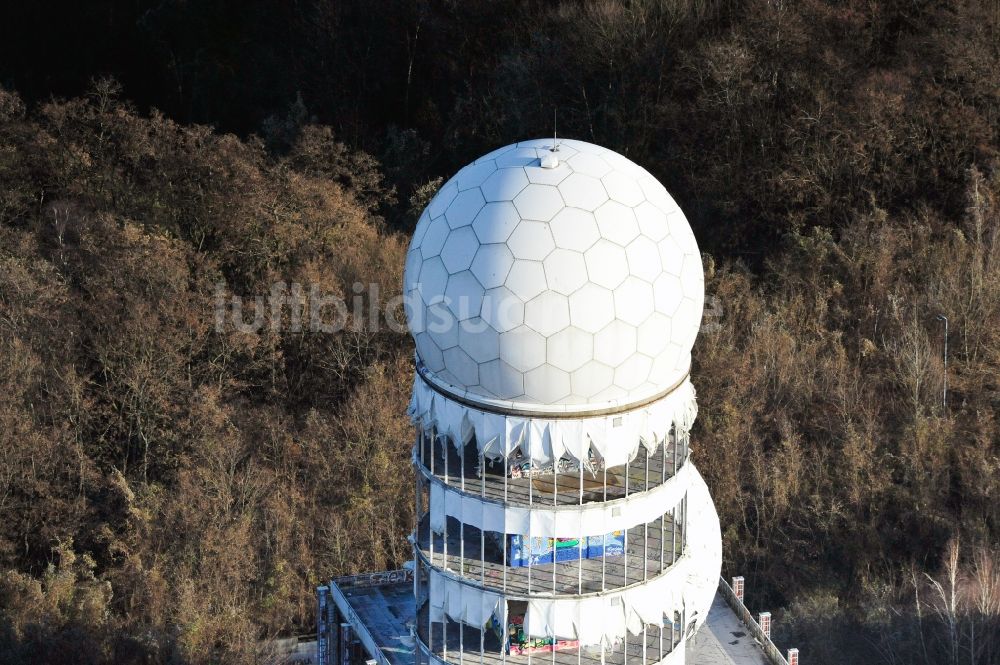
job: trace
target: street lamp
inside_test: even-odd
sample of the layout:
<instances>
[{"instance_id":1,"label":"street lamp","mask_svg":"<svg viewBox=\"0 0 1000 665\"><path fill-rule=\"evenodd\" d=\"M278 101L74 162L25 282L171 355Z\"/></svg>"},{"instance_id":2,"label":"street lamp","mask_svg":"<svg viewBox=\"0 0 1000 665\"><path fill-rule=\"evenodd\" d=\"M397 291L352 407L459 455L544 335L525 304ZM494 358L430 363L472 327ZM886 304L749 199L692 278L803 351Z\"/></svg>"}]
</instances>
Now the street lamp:
<instances>
[{"instance_id":1,"label":"street lamp","mask_svg":"<svg viewBox=\"0 0 1000 665\"><path fill-rule=\"evenodd\" d=\"M944 369L943 388L942 400L943 408L947 409L947 396L948 374L947 368L948 366L948 340L949 322L947 317L940 313L936 318L943 322L944 327L943 350Z\"/></svg>"}]
</instances>

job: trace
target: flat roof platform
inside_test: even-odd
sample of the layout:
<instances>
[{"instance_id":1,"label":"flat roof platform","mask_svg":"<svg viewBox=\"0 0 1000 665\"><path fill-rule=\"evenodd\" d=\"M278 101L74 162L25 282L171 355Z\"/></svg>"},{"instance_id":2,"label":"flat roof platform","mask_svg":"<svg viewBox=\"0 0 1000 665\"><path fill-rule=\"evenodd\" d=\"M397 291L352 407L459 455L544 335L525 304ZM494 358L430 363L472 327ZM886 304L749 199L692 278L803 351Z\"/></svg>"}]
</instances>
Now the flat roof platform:
<instances>
[{"instance_id":1,"label":"flat roof platform","mask_svg":"<svg viewBox=\"0 0 1000 665\"><path fill-rule=\"evenodd\" d=\"M351 624L352 629L370 657L381 665L415 665L414 645L410 630L416 619L416 610L413 592L412 571L386 571L388 572L334 579L329 586L331 599L345 621ZM334 648L330 648L332 658L327 661L328 665L340 662ZM321 640L320 649L324 646Z\"/></svg>"},{"instance_id":2,"label":"flat roof platform","mask_svg":"<svg viewBox=\"0 0 1000 665\"><path fill-rule=\"evenodd\" d=\"M760 645L725 601L721 594L717 594L710 609L707 621L697 633L687 641L686 652L686 662L690 665L770 665L763 652Z\"/></svg>"}]
</instances>

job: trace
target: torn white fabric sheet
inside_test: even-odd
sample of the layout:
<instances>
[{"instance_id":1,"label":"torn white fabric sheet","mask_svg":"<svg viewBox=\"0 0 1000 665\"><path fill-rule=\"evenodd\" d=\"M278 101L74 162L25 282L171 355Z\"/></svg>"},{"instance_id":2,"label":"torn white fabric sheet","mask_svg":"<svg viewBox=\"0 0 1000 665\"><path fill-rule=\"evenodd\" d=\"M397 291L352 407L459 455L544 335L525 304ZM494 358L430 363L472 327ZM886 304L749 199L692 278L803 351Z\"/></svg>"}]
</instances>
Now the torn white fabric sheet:
<instances>
[{"instance_id":1,"label":"torn white fabric sheet","mask_svg":"<svg viewBox=\"0 0 1000 665\"><path fill-rule=\"evenodd\" d=\"M722 550L720 521L707 485L696 468L692 467L692 479L688 493L687 522L688 526L687 549L691 558L699 563L689 569L687 582L683 587L683 603L687 610L687 621L695 619L696 627L700 628L707 618L708 612L718 588L722 564Z\"/></svg>"},{"instance_id":2,"label":"torn white fabric sheet","mask_svg":"<svg viewBox=\"0 0 1000 665\"><path fill-rule=\"evenodd\" d=\"M477 628L486 625L492 615L503 621L506 616L506 606L500 594L464 584L453 576L434 569L428 569L429 598L432 621L442 621L445 615L454 620Z\"/></svg>"},{"instance_id":3,"label":"torn white fabric sheet","mask_svg":"<svg viewBox=\"0 0 1000 665\"><path fill-rule=\"evenodd\" d=\"M589 453L591 447L609 467L624 464L634 458L641 442L651 454L666 438L673 426L683 432L689 431L697 414L696 394L689 378L667 395L651 403L629 410L601 416L574 418L545 418L508 415L477 409L449 398L436 391L418 373L414 379L412 396L408 411L413 422L425 432L446 435L456 447L463 447L474 435L480 453L492 459L508 456L520 445L524 454L538 467L566 454L586 464L590 464Z\"/></svg>"},{"instance_id":4,"label":"torn white fabric sheet","mask_svg":"<svg viewBox=\"0 0 1000 665\"><path fill-rule=\"evenodd\" d=\"M643 625L660 625L664 615L672 618L674 611L682 611L680 594L670 591L682 586L696 564L684 556L667 572L646 584L596 597L535 598L528 601L524 624L526 634L533 637L555 637L561 639L579 639L585 644L611 644L625 637L627 632L633 635L641 634ZM500 595L475 586L460 583L453 574L429 568L429 582L431 589L431 611L445 614L452 619L476 627L483 626L493 614L501 618L506 607Z\"/></svg>"},{"instance_id":5,"label":"torn white fabric sheet","mask_svg":"<svg viewBox=\"0 0 1000 665\"><path fill-rule=\"evenodd\" d=\"M429 504L430 522L430 526L433 531L437 533L442 533L445 527L445 523L447 511L445 504L445 487L435 482L430 482L430 499Z\"/></svg>"}]
</instances>

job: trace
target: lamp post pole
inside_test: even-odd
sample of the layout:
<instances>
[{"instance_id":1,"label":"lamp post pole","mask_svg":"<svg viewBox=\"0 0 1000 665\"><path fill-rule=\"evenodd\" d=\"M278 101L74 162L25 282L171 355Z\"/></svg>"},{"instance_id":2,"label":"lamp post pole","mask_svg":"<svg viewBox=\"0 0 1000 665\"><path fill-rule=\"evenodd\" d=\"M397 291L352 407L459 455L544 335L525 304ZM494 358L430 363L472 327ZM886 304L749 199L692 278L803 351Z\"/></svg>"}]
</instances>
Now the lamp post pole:
<instances>
[{"instance_id":1,"label":"lamp post pole","mask_svg":"<svg viewBox=\"0 0 1000 665\"><path fill-rule=\"evenodd\" d=\"M948 342L949 322L947 317L940 313L936 318L939 320L943 321L944 328L943 351L944 372L943 381L943 387L942 400L943 408L947 409L948 364Z\"/></svg>"}]
</instances>

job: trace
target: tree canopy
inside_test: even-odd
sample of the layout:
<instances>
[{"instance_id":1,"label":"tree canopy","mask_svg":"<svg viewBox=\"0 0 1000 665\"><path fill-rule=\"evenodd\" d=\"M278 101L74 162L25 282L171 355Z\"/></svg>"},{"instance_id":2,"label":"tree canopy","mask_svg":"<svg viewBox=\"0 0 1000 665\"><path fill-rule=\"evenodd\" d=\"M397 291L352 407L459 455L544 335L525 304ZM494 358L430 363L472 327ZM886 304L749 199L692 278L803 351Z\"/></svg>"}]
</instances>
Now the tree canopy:
<instances>
[{"instance_id":1,"label":"tree canopy","mask_svg":"<svg viewBox=\"0 0 1000 665\"><path fill-rule=\"evenodd\" d=\"M58 15L36 2L7 7L0 45L0 274L0 663L266 663L270 638L312 631L314 586L331 576L399 565L410 557L412 431L405 417L413 350L406 333L366 323L399 290L406 243L421 208L455 168L500 144L551 134L555 109L560 134L604 144L648 168L671 191L693 224L705 257L709 315L693 352L700 413L691 441L722 518L726 573L746 575L750 607L774 611L776 639L814 663L995 663L1000 656L1000 137L1000 16L994 3L581 0L561 3L401 1L195 3L100 0L65 7ZM240 296L247 318L255 295L288 294L296 283L353 302L338 333L294 328L291 307L261 311L262 326L217 325L218 300ZM948 402L944 403L941 314L949 319Z\"/></svg>"}]
</instances>

